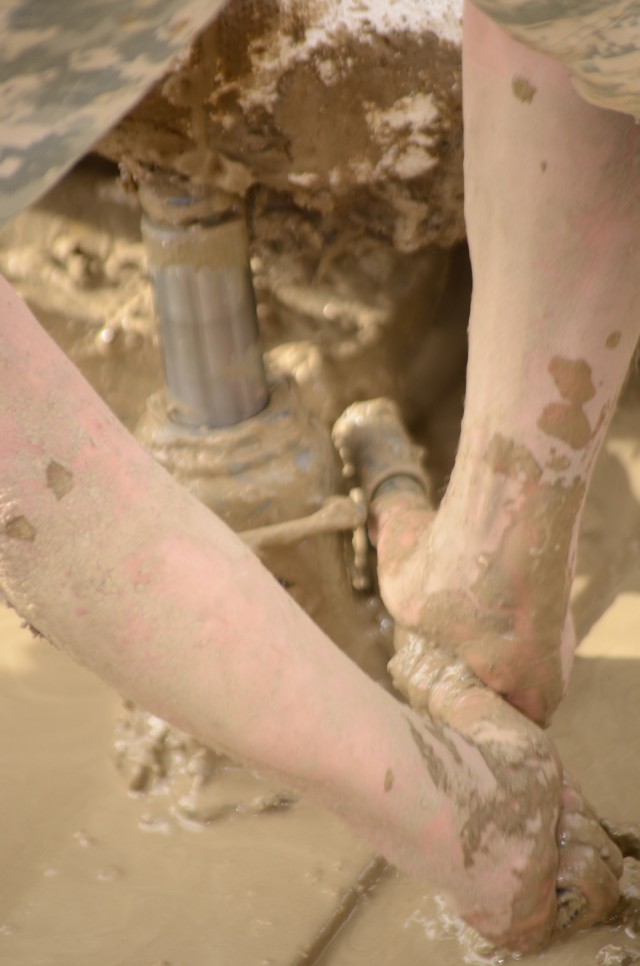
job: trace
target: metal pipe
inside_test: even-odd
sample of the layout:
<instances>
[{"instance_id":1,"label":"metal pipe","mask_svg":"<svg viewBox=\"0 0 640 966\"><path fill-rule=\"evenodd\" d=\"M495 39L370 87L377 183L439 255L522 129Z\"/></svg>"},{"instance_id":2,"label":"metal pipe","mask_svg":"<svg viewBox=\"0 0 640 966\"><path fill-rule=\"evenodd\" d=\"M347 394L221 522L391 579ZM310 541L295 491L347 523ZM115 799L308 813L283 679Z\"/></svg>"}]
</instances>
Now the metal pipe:
<instances>
[{"instance_id":1,"label":"metal pipe","mask_svg":"<svg viewBox=\"0 0 640 966\"><path fill-rule=\"evenodd\" d=\"M255 415L266 406L268 396L248 253L248 244L244 222L237 218L220 223L204 220L181 224L177 217L171 225L147 216L142 219L143 235L147 252L162 340L164 365L173 422L192 428L220 428L234 425Z\"/></svg>"}]
</instances>

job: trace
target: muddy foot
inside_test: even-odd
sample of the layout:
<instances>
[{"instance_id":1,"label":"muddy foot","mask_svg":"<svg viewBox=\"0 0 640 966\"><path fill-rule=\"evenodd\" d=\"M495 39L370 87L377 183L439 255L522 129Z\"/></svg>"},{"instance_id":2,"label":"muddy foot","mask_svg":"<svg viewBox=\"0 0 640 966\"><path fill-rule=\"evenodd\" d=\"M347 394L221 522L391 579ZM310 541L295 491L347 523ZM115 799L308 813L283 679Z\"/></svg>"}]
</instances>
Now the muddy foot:
<instances>
[{"instance_id":1,"label":"muddy foot","mask_svg":"<svg viewBox=\"0 0 640 966\"><path fill-rule=\"evenodd\" d=\"M618 901L623 862L620 851L608 836L574 782L567 776L547 735L485 686L460 660L414 636L389 664L396 685L415 710L425 713L431 721L464 737L486 765L494 783L488 792L485 778L471 767L467 785L451 794L458 808L468 887L459 883L454 893L459 914L486 938L514 949L529 951L545 946L554 932L560 935L592 925L609 914ZM493 897L490 909L483 907L494 886L497 868L502 868L498 889L511 897L510 921L497 928L496 905L501 899ZM480 877L485 892L481 903L473 890ZM503 876L511 861L512 882Z\"/></svg>"},{"instance_id":2,"label":"muddy foot","mask_svg":"<svg viewBox=\"0 0 640 966\"><path fill-rule=\"evenodd\" d=\"M568 606L572 567L571 527L559 524L572 507L556 506L559 496L532 482L516 506L509 489L513 475L520 473L521 454L505 449L493 454L492 472L497 492L479 495L473 514L459 512L448 494L438 512L434 511L419 453L406 433L396 407L387 399L351 405L336 424L334 438L346 463L351 465L370 502L369 533L377 548L380 592L400 631L395 646L400 649L407 628L462 658L480 679L535 722L546 725L563 695L576 641ZM486 469L487 454L477 457L479 470Z\"/></svg>"}]
</instances>

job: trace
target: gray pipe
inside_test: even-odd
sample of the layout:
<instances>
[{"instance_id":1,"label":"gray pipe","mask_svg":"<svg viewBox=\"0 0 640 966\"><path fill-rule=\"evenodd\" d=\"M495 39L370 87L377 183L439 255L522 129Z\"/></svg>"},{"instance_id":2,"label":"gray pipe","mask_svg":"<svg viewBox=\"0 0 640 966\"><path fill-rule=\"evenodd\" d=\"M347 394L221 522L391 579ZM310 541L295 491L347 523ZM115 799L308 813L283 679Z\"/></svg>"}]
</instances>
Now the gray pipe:
<instances>
[{"instance_id":1,"label":"gray pipe","mask_svg":"<svg viewBox=\"0 0 640 966\"><path fill-rule=\"evenodd\" d=\"M187 427L218 428L233 425L253 416L265 407L268 397L248 254L248 244L244 222L238 219L216 224L205 221L173 225L161 224L145 216L142 225L162 337L165 372L172 420Z\"/></svg>"}]
</instances>

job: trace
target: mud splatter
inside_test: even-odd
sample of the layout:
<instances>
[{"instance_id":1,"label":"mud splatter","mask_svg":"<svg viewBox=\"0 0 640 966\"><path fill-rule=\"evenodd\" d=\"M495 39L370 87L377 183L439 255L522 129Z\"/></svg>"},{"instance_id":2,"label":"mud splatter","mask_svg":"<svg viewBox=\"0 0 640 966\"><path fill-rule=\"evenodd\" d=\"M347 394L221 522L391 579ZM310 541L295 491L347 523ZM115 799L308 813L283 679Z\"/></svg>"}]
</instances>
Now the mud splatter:
<instances>
[{"instance_id":1,"label":"mud splatter","mask_svg":"<svg viewBox=\"0 0 640 966\"><path fill-rule=\"evenodd\" d=\"M564 402L556 402L546 405L537 423L538 427L546 434L562 441L575 450L584 449L593 438L594 432L583 409L584 404L594 397L595 389L593 384L591 367L583 360L572 360L557 356L550 361L548 370L556 385Z\"/></svg>"},{"instance_id":2,"label":"mud splatter","mask_svg":"<svg viewBox=\"0 0 640 966\"><path fill-rule=\"evenodd\" d=\"M567 456L555 454L553 454L546 465L551 470L559 473L563 472L570 468L571 462Z\"/></svg>"},{"instance_id":3,"label":"mud splatter","mask_svg":"<svg viewBox=\"0 0 640 966\"><path fill-rule=\"evenodd\" d=\"M616 348L620 342L621 336L621 332L615 329L608 337L605 344L607 348L612 349Z\"/></svg>"},{"instance_id":4,"label":"mud splatter","mask_svg":"<svg viewBox=\"0 0 640 966\"><path fill-rule=\"evenodd\" d=\"M577 405L583 405L595 396L595 389L593 384L591 367L583 360L572 360L558 356L551 358L548 370L554 380L562 397L566 400Z\"/></svg>"},{"instance_id":5,"label":"mud splatter","mask_svg":"<svg viewBox=\"0 0 640 966\"><path fill-rule=\"evenodd\" d=\"M465 868L472 867L488 831L492 828L499 829L501 834L512 840L527 840L531 834L527 826L534 812L531 804L536 803L539 815L544 815L546 802L553 793L553 780L546 779L542 768L536 759L543 760L544 751L535 747L533 740L529 750L514 750L512 762L506 760L504 746L490 742L473 742L495 779L498 792L485 801L475 791L469 806L470 817L464 824L461 837Z\"/></svg>"},{"instance_id":6,"label":"mud splatter","mask_svg":"<svg viewBox=\"0 0 640 966\"><path fill-rule=\"evenodd\" d=\"M531 103L537 91L536 87L530 83L527 79L518 75L513 77L512 82L512 90L515 97L524 103Z\"/></svg>"},{"instance_id":7,"label":"mud splatter","mask_svg":"<svg viewBox=\"0 0 640 966\"><path fill-rule=\"evenodd\" d=\"M591 427L583 410L579 407L558 403L554 403L547 406L537 424L540 429L548 435L558 439L565 443L575 450L580 450L587 446L592 437Z\"/></svg>"},{"instance_id":8,"label":"mud splatter","mask_svg":"<svg viewBox=\"0 0 640 966\"><path fill-rule=\"evenodd\" d=\"M494 472L514 479L523 478L528 481L535 482L539 481L542 475L542 471L538 463L526 447L497 433L491 439L486 452L486 461Z\"/></svg>"},{"instance_id":9,"label":"mud splatter","mask_svg":"<svg viewBox=\"0 0 640 966\"><path fill-rule=\"evenodd\" d=\"M446 795L451 795L453 791L445 763L439 758L434 749L429 746L412 721L408 721L409 730L417 748L426 766L432 781L436 788L440 788ZM424 725L436 738L435 730L425 718ZM456 749L454 749L457 764L461 765L462 761Z\"/></svg>"},{"instance_id":10,"label":"mud splatter","mask_svg":"<svg viewBox=\"0 0 640 966\"><path fill-rule=\"evenodd\" d=\"M44 636L37 628L27 621L23 621L20 626L24 629L28 630L31 635L33 639L44 639Z\"/></svg>"},{"instance_id":11,"label":"mud splatter","mask_svg":"<svg viewBox=\"0 0 640 966\"><path fill-rule=\"evenodd\" d=\"M54 494L59 501L73 489L73 473L65 468L53 459L48 465L46 471L46 478L47 486Z\"/></svg>"},{"instance_id":12,"label":"mud splatter","mask_svg":"<svg viewBox=\"0 0 640 966\"><path fill-rule=\"evenodd\" d=\"M11 539L27 542L34 542L37 530L28 520L25 516L21 515L11 518L5 525L4 530L6 535Z\"/></svg>"},{"instance_id":13,"label":"mud splatter","mask_svg":"<svg viewBox=\"0 0 640 966\"><path fill-rule=\"evenodd\" d=\"M570 561L575 522L584 497L585 483L577 478L572 484L542 483L542 468L527 448L496 433L488 444L485 459L494 472L515 481L518 487L518 508L511 513L497 548L487 555L471 589L471 596L455 591L440 591L427 597L423 604L421 623L437 631L439 641L454 643L457 655L473 666L473 654L480 648L485 656L485 667L499 667L506 647L533 647L539 660L548 663L550 678L558 678L558 691L549 699L552 707L560 697L560 674L558 644L562 634L570 585ZM522 608L522 589L525 585L528 589L532 620L526 628L516 623ZM511 679L491 678L492 687L509 695L513 684ZM563 467L563 457L552 452L551 461L557 472ZM581 397L587 390L577 389Z\"/></svg>"}]
</instances>

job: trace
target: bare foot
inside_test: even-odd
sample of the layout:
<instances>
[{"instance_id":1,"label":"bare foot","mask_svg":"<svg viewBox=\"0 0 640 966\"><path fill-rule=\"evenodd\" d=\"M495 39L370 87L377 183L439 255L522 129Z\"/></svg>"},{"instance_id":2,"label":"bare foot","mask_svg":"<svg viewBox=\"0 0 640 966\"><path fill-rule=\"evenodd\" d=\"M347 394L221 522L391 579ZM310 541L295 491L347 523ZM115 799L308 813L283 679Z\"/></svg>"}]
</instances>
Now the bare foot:
<instances>
[{"instance_id":1,"label":"bare foot","mask_svg":"<svg viewBox=\"0 0 640 966\"><path fill-rule=\"evenodd\" d=\"M562 809L557 829L557 837L560 861L557 879L558 913L556 921L556 933L562 936L604 919L612 910L619 891L617 883L623 873L623 855L618 846L607 833L591 807L582 794L575 779L565 770L563 774Z\"/></svg>"},{"instance_id":2,"label":"bare foot","mask_svg":"<svg viewBox=\"0 0 640 966\"><path fill-rule=\"evenodd\" d=\"M381 595L398 628L412 630L464 660L480 679L537 724L547 724L564 693L576 641L568 605L574 561L576 524L585 486L559 487L542 481L540 469L530 452L494 434L482 452L459 452L455 471L473 497L471 504L458 498L458 488L452 483L439 510L434 513L419 453L408 437L395 404L385 398L352 405L337 422L333 435L347 463L352 465L370 501L369 533L377 549L377 567Z\"/></svg>"},{"instance_id":3,"label":"bare foot","mask_svg":"<svg viewBox=\"0 0 640 966\"><path fill-rule=\"evenodd\" d=\"M421 493L405 490L380 490L372 506L371 529L376 539L380 592L397 625L420 633L463 659L481 680L537 724L546 725L563 696L575 645L575 634L568 606L571 577L570 548L565 546L546 551L539 536L543 511L520 509L518 516L506 521L497 547L491 534L480 536L466 528L466 520L453 521L446 506L434 514ZM545 526L548 533L555 533L553 519Z\"/></svg>"},{"instance_id":4,"label":"bare foot","mask_svg":"<svg viewBox=\"0 0 640 966\"><path fill-rule=\"evenodd\" d=\"M556 751L545 734L484 685L459 661L413 635L390 664L395 683L414 707L442 727L442 735L455 743L458 753L457 768L451 771L449 790L455 825L463 855L462 867L456 861L456 848L452 847L450 893L458 913L481 934L497 944L528 952L545 947L554 934L586 927L604 918L618 902L622 857L575 786L563 773ZM466 747L457 743L463 735Z\"/></svg>"}]
</instances>

